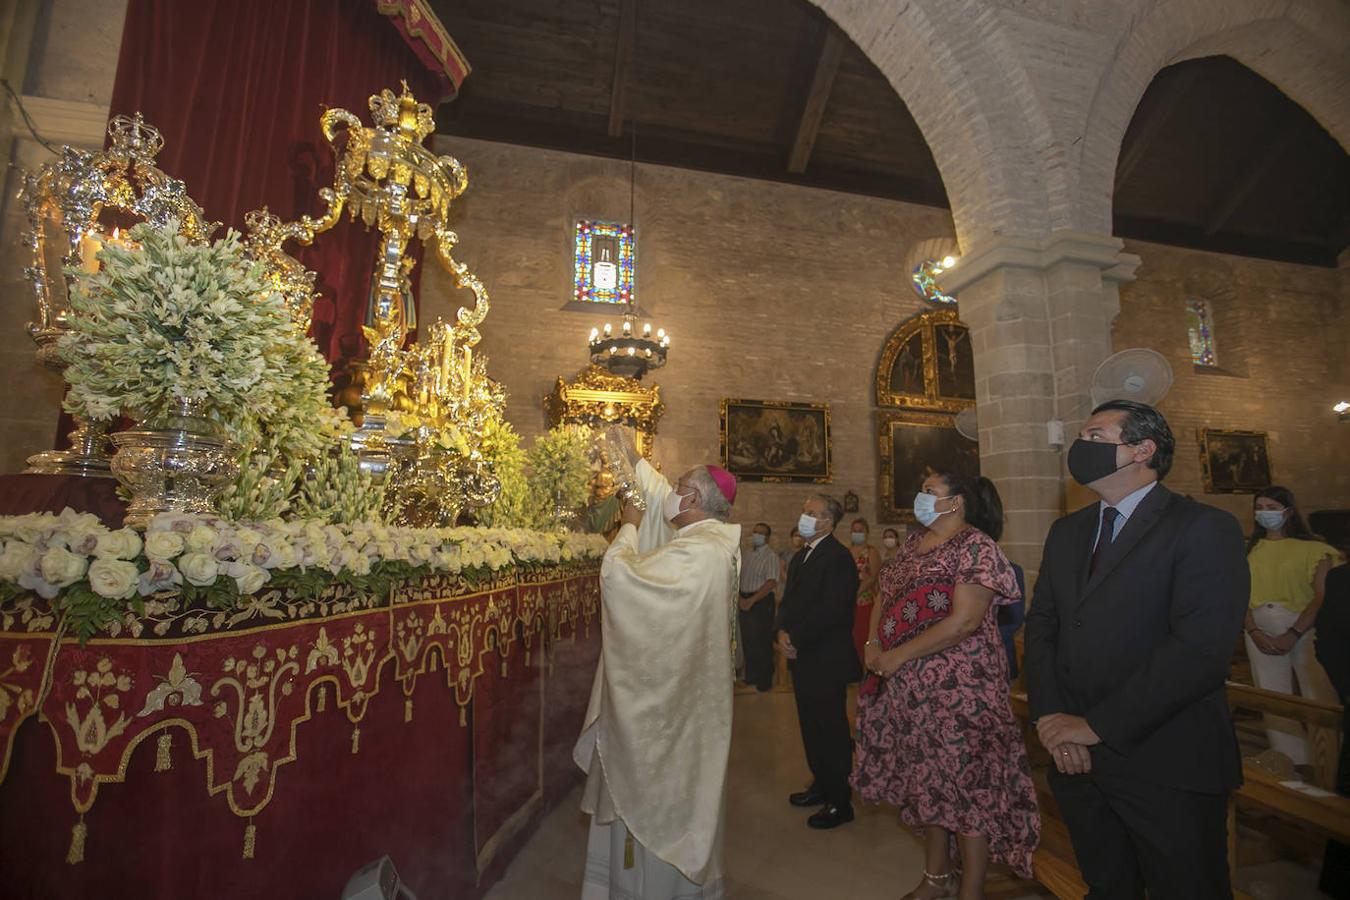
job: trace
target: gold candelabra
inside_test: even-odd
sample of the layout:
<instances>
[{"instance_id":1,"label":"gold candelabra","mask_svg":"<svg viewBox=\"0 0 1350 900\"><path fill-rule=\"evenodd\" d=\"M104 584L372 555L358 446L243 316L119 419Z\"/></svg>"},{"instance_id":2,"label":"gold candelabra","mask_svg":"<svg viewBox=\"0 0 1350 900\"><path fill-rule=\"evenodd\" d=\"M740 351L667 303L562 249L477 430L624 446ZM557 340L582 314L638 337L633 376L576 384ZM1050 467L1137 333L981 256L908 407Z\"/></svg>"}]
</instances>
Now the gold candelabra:
<instances>
[{"instance_id":1,"label":"gold candelabra","mask_svg":"<svg viewBox=\"0 0 1350 900\"><path fill-rule=\"evenodd\" d=\"M477 329L489 311L489 296L481 281L451 255L459 237L449 227L450 204L467 189L467 172L456 158L436 155L423 144L435 129L431 106L417 101L405 82L399 95L388 89L370 97L371 126L346 109L327 109L320 118L321 129L335 156L334 183L318 192L327 209L318 219L306 216L285 225L268 220L257 232L258 257L279 254L288 239L307 245L338 222L344 211L381 235L362 332L368 345L367 359L360 361L362 417L351 441L367 471L387 478L405 519L452 521L458 509L491 503L499 487L473 444L488 416L499 415L504 399L500 388L486 376L484 361L473 352L481 337ZM416 261L406 253L412 239L434 243L436 255L460 287L472 291L474 304L459 308L453 324L433 323L421 345L404 347L416 323L410 277Z\"/></svg>"},{"instance_id":2,"label":"gold candelabra","mask_svg":"<svg viewBox=\"0 0 1350 900\"><path fill-rule=\"evenodd\" d=\"M69 332L69 298L77 272L98 272L97 254L104 244L121 242L120 227L144 220L160 228L177 219L180 232L193 241L206 241L219 224L208 222L203 211L188 195L182 181L170 178L153 163L164 143L161 133L137 114L133 117L118 115L108 122L109 149L95 153L63 147L58 157L25 176L22 195L29 228L24 236L33 260L24 271L36 294L37 318L27 329L38 348L38 359L45 367L62 373L67 365L59 351L60 338ZM76 417L69 450L42 452L29 458L27 473L111 477L106 430L110 423Z\"/></svg>"}]
</instances>

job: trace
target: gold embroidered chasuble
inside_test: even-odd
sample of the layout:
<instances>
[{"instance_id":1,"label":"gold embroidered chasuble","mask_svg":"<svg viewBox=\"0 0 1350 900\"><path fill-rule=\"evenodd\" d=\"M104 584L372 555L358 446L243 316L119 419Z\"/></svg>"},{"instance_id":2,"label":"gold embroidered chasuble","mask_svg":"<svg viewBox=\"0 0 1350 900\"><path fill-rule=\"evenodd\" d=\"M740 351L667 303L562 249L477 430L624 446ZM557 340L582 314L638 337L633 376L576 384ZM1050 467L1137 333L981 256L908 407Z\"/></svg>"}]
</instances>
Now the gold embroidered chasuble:
<instances>
[{"instance_id":1,"label":"gold embroidered chasuble","mask_svg":"<svg viewBox=\"0 0 1350 900\"><path fill-rule=\"evenodd\" d=\"M671 484L643 460L635 469L648 508L641 526L623 525L605 556L601 571L602 649L583 730L574 750L574 760L589 774L581 808L603 824L620 818L635 840L697 885L720 877L726 777L731 737L733 681L731 635L740 560L740 526L707 520L673 531L660 512Z\"/></svg>"}]
</instances>

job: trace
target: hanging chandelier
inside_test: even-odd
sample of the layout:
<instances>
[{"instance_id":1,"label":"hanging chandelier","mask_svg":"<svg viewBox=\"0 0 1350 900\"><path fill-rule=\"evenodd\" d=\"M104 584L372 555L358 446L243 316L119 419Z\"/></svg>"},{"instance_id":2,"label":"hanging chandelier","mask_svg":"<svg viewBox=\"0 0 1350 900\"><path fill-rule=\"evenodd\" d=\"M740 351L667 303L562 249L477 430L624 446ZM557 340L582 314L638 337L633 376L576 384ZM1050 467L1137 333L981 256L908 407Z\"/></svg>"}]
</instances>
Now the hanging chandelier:
<instances>
[{"instance_id":1,"label":"hanging chandelier","mask_svg":"<svg viewBox=\"0 0 1350 900\"><path fill-rule=\"evenodd\" d=\"M638 331L636 315L631 311L624 314L619 331L615 333L611 323L605 323L602 328L593 328L590 335L589 346L592 363L599 365L620 376L639 379L649 371L660 368L666 364L670 338L664 328L657 328L654 336L651 323L646 323Z\"/></svg>"},{"instance_id":2,"label":"hanging chandelier","mask_svg":"<svg viewBox=\"0 0 1350 900\"><path fill-rule=\"evenodd\" d=\"M653 325L649 322L638 328L636 298L630 268L629 289L617 294L625 311L617 334L610 322L591 330L589 338L590 361L621 377L640 379L649 371L660 368L666 364L670 338L664 328L657 328L653 336ZM603 246L590 261L593 282L598 287L613 289L620 287L619 264ZM631 240L636 241L635 190L636 168L636 122L632 127L630 167L630 221L623 231ZM591 227L595 223L581 223Z\"/></svg>"}]
</instances>

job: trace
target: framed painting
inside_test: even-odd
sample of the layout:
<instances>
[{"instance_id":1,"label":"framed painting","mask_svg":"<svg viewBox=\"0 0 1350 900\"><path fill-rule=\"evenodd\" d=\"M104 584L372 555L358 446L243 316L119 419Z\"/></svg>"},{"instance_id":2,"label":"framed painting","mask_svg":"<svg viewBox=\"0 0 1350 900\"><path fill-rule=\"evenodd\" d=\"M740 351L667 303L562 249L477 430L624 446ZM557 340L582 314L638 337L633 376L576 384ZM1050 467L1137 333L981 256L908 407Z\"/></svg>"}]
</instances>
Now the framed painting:
<instances>
[{"instance_id":1,"label":"framed painting","mask_svg":"<svg viewBox=\"0 0 1350 900\"><path fill-rule=\"evenodd\" d=\"M818 404L736 399L724 399L721 403L721 450L723 467L739 478L749 481L830 483L831 478L830 410L828 404Z\"/></svg>"},{"instance_id":2,"label":"framed painting","mask_svg":"<svg viewBox=\"0 0 1350 900\"><path fill-rule=\"evenodd\" d=\"M1266 433L1253 431L1231 431L1200 428L1199 439L1205 493L1253 493L1272 484L1271 467Z\"/></svg>"},{"instance_id":3,"label":"framed painting","mask_svg":"<svg viewBox=\"0 0 1350 900\"><path fill-rule=\"evenodd\" d=\"M955 309L941 309L923 312L905 321L892 332L883 348L876 372L876 401L879 406L958 412L975 404L975 377L969 328L959 321Z\"/></svg>"},{"instance_id":4,"label":"framed painting","mask_svg":"<svg viewBox=\"0 0 1350 900\"><path fill-rule=\"evenodd\" d=\"M954 414L918 411L882 411L877 413L880 470L879 511L883 522L914 524L913 499L924 479L938 469L950 469L963 474L978 475L980 467L978 442L966 438L956 428Z\"/></svg>"}]
</instances>

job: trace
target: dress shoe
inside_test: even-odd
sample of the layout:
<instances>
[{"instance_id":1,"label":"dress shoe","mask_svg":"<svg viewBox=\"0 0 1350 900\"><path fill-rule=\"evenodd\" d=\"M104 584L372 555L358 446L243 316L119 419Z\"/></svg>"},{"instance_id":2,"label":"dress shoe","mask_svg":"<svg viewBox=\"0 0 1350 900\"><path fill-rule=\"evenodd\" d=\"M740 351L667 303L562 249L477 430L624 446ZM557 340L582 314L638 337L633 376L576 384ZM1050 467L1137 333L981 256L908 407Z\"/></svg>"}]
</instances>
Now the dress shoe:
<instances>
[{"instance_id":1,"label":"dress shoe","mask_svg":"<svg viewBox=\"0 0 1350 900\"><path fill-rule=\"evenodd\" d=\"M808 818L807 825L814 829L831 829L854 820L854 813L851 805L842 805L830 804Z\"/></svg>"},{"instance_id":2,"label":"dress shoe","mask_svg":"<svg viewBox=\"0 0 1350 900\"><path fill-rule=\"evenodd\" d=\"M821 806L826 802L824 797L818 793L813 789L809 789L791 794L789 798L790 804L795 807L800 807Z\"/></svg>"}]
</instances>

